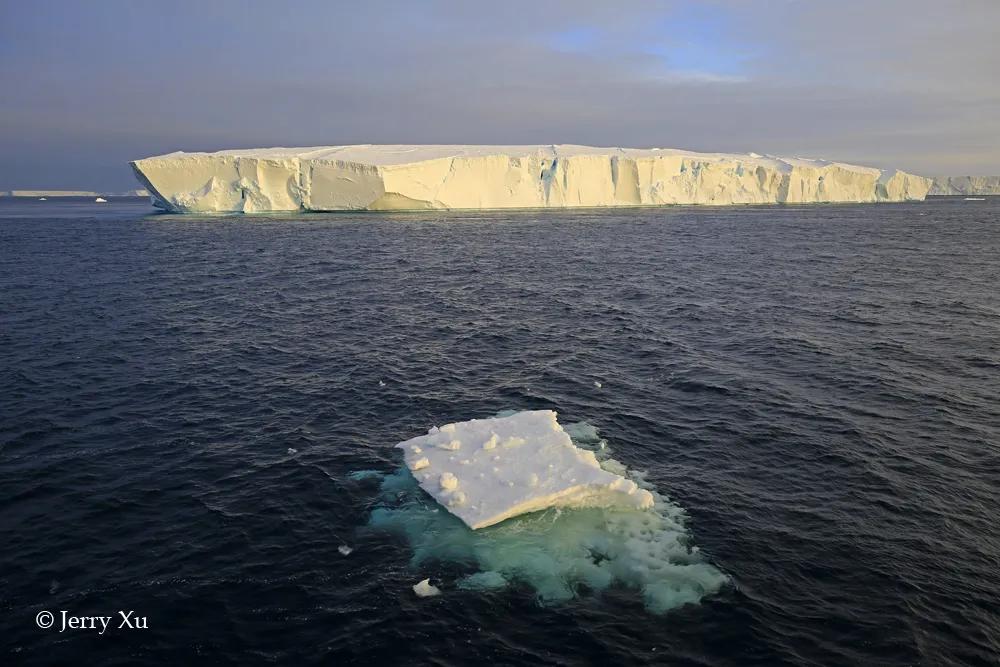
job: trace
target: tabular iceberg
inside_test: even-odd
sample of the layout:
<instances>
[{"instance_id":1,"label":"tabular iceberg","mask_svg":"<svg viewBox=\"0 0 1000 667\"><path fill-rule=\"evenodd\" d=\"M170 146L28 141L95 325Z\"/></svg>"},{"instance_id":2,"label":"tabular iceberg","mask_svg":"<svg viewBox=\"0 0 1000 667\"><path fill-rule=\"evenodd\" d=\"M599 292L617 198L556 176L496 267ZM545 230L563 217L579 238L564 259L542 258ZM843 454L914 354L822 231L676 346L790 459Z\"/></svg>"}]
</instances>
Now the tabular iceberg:
<instances>
[{"instance_id":1,"label":"tabular iceberg","mask_svg":"<svg viewBox=\"0 0 1000 667\"><path fill-rule=\"evenodd\" d=\"M472 209L749 204L923 200L933 181L893 169L885 170L827 161L744 154L699 153L670 149L599 148L573 145L521 146L357 145L328 147L229 150L212 153L173 153L131 162L139 181L149 192L155 206L174 212L247 212L366 210Z\"/></svg>"},{"instance_id":2,"label":"tabular iceberg","mask_svg":"<svg viewBox=\"0 0 1000 667\"><path fill-rule=\"evenodd\" d=\"M1000 195L1000 176L956 176L954 177L941 177L934 179L932 187L928 194L933 195Z\"/></svg>"},{"instance_id":3,"label":"tabular iceberg","mask_svg":"<svg viewBox=\"0 0 1000 667\"><path fill-rule=\"evenodd\" d=\"M601 468L593 452L576 447L558 422L556 413L549 410L519 412L509 416L458 422L431 429L430 433L400 443L406 463L421 487L443 506L474 530L495 524L515 516L552 507L625 507L648 510L655 503L652 494L629 479Z\"/></svg>"}]
</instances>

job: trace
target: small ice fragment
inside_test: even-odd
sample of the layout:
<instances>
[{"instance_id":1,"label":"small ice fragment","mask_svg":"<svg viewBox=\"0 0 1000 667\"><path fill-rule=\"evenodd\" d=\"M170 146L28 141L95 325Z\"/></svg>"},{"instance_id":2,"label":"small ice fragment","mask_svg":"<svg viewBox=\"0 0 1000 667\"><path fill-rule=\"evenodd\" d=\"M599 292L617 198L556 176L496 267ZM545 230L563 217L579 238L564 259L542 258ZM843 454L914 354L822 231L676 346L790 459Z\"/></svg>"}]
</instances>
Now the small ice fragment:
<instances>
[{"instance_id":1,"label":"small ice fragment","mask_svg":"<svg viewBox=\"0 0 1000 667\"><path fill-rule=\"evenodd\" d=\"M287 454L289 455L293 455L297 453L297 449L289 447L287 450Z\"/></svg>"},{"instance_id":2,"label":"small ice fragment","mask_svg":"<svg viewBox=\"0 0 1000 667\"><path fill-rule=\"evenodd\" d=\"M342 545L338 547L339 553L344 556L347 556L351 554L353 550L352 548L346 545Z\"/></svg>"},{"instance_id":3,"label":"small ice fragment","mask_svg":"<svg viewBox=\"0 0 1000 667\"><path fill-rule=\"evenodd\" d=\"M378 383L378 386L381 387L385 387L386 385L386 383L380 379Z\"/></svg>"},{"instance_id":4,"label":"small ice fragment","mask_svg":"<svg viewBox=\"0 0 1000 667\"><path fill-rule=\"evenodd\" d=\"M440 477L439 482L441 490L455 490L458 486L459 480L455 475L449 472L445 472Z\"/></svg>"},{"instance_id":5,"label":"small ice fragment","mask_svg":"<svg viewBox=\"0 0 1000 667\"><path fill-rule=\"evenodd\" d=\"M429 466L430 464L428 457L421 457L413 462L411 466L411 470L415 471L420 470Z\"/></svg>"},{"instance_id":6,"label":"small ice fragment","mask_svg":"<svg viewBox=\"0 0 1000 667\"><path fill-rule=\"evenodd\" d=\"M440 589L430 584L429 578L423 580L412 586L414 593L419 597L428 597L440 595Z\"/></svg>"},{"instance_id":7,"label":"small ice fragment","mask_svg":"<svg viewBox=\"0 0 1000 667\"><path fill-rule=\"evenodd\" d=\"M107 203L107 200L101 197L97 197L95 200L95 203Z\"/></svg>"},{"instance_id":8,"label":"small ice fragment","mask_svg":"<svg viewBox=\"0 0 1000 667\"><path fill-rule=\"evenodd\" d=\"M600 388L603 386L601 382L595 380L593 383L596 388Z\"/></svg>"}]
</instances>

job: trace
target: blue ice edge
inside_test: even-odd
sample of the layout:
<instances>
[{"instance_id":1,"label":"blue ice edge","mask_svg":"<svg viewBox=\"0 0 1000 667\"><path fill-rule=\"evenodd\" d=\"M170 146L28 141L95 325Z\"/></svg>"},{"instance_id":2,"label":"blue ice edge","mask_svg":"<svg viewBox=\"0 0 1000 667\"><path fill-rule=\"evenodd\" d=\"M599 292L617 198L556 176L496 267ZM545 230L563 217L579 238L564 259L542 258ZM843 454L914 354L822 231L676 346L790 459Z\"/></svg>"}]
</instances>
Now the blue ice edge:
<instances>
[{"instance_id":1,"label":"blue ice edge","mask_svg":"<svg viewBox=\"0 0 1000 667\"><path fill-rule=\"evenodd\" d=\"M509 519L499 524L473 531L424 493L406 467L387 475L371 470L357 471L350 476L357 480L381 478L379 504L371 511L368 528L404 537L412 549L411 566L415 569L435 560L477 570L453 583L460 589L497 590L516 583L532 587L541 604L555 604L575 598L584 588L598 593L615 585L639 591L648 610L661 614L684 605L697 603L729 583L731 579L704 558L686 528L686 512L650 485L639 472L631 471L610 456L611 450L593 425L583 422L564 426L576 445L593 450L602 468L630 478L654 495L653 510L615 509L550 509Z\"/></svg>"}]
</instances>

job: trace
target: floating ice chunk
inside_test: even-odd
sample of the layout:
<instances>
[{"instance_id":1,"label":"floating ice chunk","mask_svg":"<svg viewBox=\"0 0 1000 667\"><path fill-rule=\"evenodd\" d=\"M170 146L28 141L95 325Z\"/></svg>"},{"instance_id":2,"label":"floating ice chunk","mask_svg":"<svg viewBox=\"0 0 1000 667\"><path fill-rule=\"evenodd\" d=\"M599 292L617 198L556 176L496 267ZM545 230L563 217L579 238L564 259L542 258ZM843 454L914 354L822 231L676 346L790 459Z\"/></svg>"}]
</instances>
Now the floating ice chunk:
<instances>
[{"instance_id":1,"label":"floating ice chunk","mask_svg":"<svg viewBox=\"0 0 1000 667\"><path fill-rule=\"evenodd\" d=\"M378 383L378 386L381 387L385 387L386 385L386 383L380 379Z\"/></svg>"},{"instance_id":2,"label":"floating ice chunk","mask_svg":"<svg viewBox=\"0 0 1000 667\"><path fill-rule=\"evenodd\" d=\"M293 455L297 453L298 450L294 448L289 447L287 450L287 454L289 455Z\"/></svg>"},{"instance_id":3,"label":"floating ice chunk","mask_svg":"<svg viewBox=\"0 0 1000 667\"><path fill-rule=\"evenodd\" d=\"M97 197L95 200L95 203L107 203L107 200L101 197Z\"/></svg>"},{"instance_id":4,"label":"floating ice chunk","mask_svg":"<svg viewBox=\"0 0 1000 667\"><path fill-rule=\"evenodd\" d=\"M441 591L436 586L430 585L429 578L423 580L412 586L414 593L419 597L430 597L439 595Z\"/></svg>"},{"instance_id":5,"label":"floating ice chunk","mask_svg":"<svg viewBox=\"0 0 1000 667\"><path fill-rule=\"evenodd\" d=\"M593 383L596 388L600 388L603 386L601 382L595 380Z\"/></svg>"},{"instance_id":6,"label":"floating ice chunk","mask_svg":"<svg viewBox=\"0 0 1000 667\"><path fill-rule=\"evenodd\" d=\"M707 561L685 528L685 511L643 481L641 472L628 471L628 478L654 495L654 509L601 508L543 511L519 516L484 530L472 530L455 515L440 509L406 468L384 478L381 493L384 504L374 509L369 522L373 528L394 532L406 538L413 550L411 564L419 567L426 563L448 562L478 571L455 582L458 588L486 591L499 589L516 582L532 588L543 605L570 599L587 590L602 591L614 586L624 586L640 593L649 611L660 613L699 601L724 586L730 579ZM607 447L597 454L602 468L609 462Z\"/></svg>"},{"instance_id":7,"label":"floating ice chunk","mask_svg":"<svg viewBox=\"0 0 1000 667\"><path fill-rule=\"evenodd\" d=\"M440 432L449 434L451 441L488 442L495 437L504 448L517 447L515 452L491 456L486 447L472 451L464 465L440 449L440 436L435 434L418 437L396 445L403 449L407 466L413 471L421 469L424 458L439 475L436 479L421 476L418 480L424 490L472 529L479 529L518 515L554 507L618 507L645 509L653 507L653 495L622 476L602 469L592 452L576 447L557 421L555 412L549 410L518 412L508 416L459 422L442 426ZM465 480L474 475L478 478L476 484L462 487L462 503L455 503L454 493L459 485L458 471ZM413 453L413 445L424 446L425 457L420 458Z\"/></svg>"},{"instance_id":8,"label":"floating ice chunk","mask_svg":"<svg viewBox=\"0 0 1000 667\"><path fill-rule=\"evenodd\" d=\"M350 555L353 551L352 548L346 545L342 545L338 547L338 551L341 555L346 556Z\"/></svg>"}]
</instances>

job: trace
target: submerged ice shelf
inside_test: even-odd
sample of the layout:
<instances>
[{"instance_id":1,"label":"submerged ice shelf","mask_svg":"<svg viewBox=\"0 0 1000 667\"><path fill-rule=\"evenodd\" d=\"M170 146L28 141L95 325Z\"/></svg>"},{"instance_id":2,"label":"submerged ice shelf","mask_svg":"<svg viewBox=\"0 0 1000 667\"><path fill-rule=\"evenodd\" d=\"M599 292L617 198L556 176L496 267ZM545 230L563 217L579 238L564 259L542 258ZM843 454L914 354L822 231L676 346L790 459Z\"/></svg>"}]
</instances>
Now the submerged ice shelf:
<instances>
[{"instance_id":1,"label":"submerged ice shelf","mask_svg":"<svg viewBox=\"0 0 1000 667\"><path fill-rule=\"evenodd\" d=\"M406 464L423 489L473 530L492 525L511 517L552 507L598 507L621 506L647 510L653 506L653 496L626 477L602 469L593 452L576 447L558 422L556 413L550 410L519 412L509 416L465 421L432 428L429 433L397 444L403 450Z\"/></svg>"},{"instance_id":2,"label":"submerged ice shelf","mask_svg":"<svg viewBox=\"0 0 1000 667\"><path fill-rule=\"evenodd\" d=\"M155 205L173 212L248 212L363 210L477 209L568 207L655 206L677 204L708 204L713 205L826 202L866 202L923 200L932 180L893 169L884 170L836 162L745 154L699 153L670 149L601 148L571 145L498 146L441 145L356 145L325 147L228 150L211 153L174 153L132 161L132 166L141 184L148 190Z\"/></svg>"}]
</instances>

